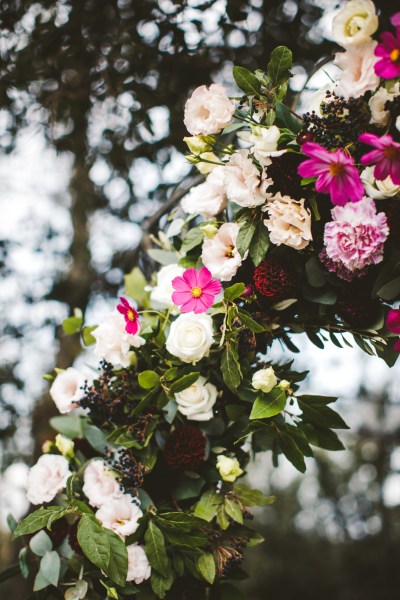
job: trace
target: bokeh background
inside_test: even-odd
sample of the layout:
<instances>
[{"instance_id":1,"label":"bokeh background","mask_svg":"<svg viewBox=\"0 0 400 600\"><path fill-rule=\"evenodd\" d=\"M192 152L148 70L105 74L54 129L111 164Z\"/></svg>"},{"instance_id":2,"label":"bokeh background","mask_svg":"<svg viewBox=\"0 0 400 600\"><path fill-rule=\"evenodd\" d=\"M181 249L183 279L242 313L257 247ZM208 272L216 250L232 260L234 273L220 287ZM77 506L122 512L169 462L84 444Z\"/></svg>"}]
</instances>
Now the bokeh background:
<instances>
[{"instance_id":1,"label":"bokeh background","mask_svg":"<svg viewBox=\"0 0 400 600\"><path fill-rule=\"evenodd\" d=\"M29 508L24 497L26 470L35 460L44 441L53 435L46 422L56 412L41 374L82 360L76 339L63 336L59 323L77 307L86 312L86 322L97 323L114 303L125 274L139 261L146 270L146 261L140 251L141 233L157 226L157 216L170 201L176 184L193 173L184 158L183 103L196 85L218 81L233 90L231 68L234 63L252 69L265 67L270 52L278 44L290 45L295 57L291 87L291 100L306 106L313 89L323 84L336 46L330 41L330 25L339 0L1 0L0 9L0 563L3 568L15 560L18 546L10 543L6 520L8 512L20 519ZM340 396L340 408L352 429L342 437L348 449L333 456L322 451L308 461L307 475L301 477L284 461L273 470L269 454L261 455L249 475L252 484L277 496L277 503L255 514L268 541L249 553L245 568L252 577L241 584L246 598L288 600L396 600L400 587L400 367L389 369L376 358L364 355L356 348L318 350L300 338L301 352L294 357L299 368L313 368L305 389ZM12 592L14 600L29 596L25 581L14 580L0 588L0 598ZM376 1L384 27L396 8L394 0ZM272 348L275 356L281 356L280 346Z\"/></svg>"}]
</instances>

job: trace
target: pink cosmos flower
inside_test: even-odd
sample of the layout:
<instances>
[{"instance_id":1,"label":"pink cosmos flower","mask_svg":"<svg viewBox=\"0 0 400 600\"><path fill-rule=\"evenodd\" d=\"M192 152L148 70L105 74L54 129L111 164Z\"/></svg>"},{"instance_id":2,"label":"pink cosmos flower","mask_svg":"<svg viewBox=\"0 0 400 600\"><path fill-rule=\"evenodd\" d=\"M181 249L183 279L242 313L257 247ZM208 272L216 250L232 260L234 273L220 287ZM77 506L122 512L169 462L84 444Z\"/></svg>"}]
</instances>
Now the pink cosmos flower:
<instances>
[{"instance_id":1,"label":"pink cosmos flower","mask_svg":"<svg viewBox=\"0 0 400 600\"><path fill-rule=\"evenodd\" d=\"M361 157L362 164L367 165L375 163L374 175L377 180L385 180L389 175L395 185L400 185L400 144L395 142L391 135L384 135L380 137L373 134L365 133L359 136L359 141L377 148Z\"/></svg>"},{"instance_id":2,"label":"pink cosmos flower","mask_svg":"<svg viewBox=\"0 0 400 600\"><path fill-rule=\"evenodd\" d=\"M140 325L139 322L139 317L138 313L134 307L130 305L127 299L123 297L120 297L121 304L117 304L117 309L124 317L126 325L125 328L126 332L134 336L139 330Z\"/></svg>"},{"instance_id":3,"label":"pink cosmos flower","mask_svg":"<svg viewBox=\"0 0 400 600\"><path fill-rule=\"evenodd\" d=\"M315 187L318 192L330 194L332 202L337 205L345 205L347 201L356 202L360 201L364 194L364 190L357 167L355 167L353 158L347 155L341 150L330 152L317 143L311 142L305 142L302 146L302 152L310 158L299 165L298 170L299 175L304 178L312 178L317 177Z\"/></svg>"},{"instance_id":4,"label":"pink cosmos flower","mask_svg":"<svg viewBox=\"0 0 400 600\"><path fill-rule=\"evenodd\" d=\"M180 307L181 312L193 312L197 314L205 312L213 305L215 297L222 289L222 284L217 280L213 279L210 272L207 268L203 267L198 271L193 268L186 269L182 277L177 277L172 280L172 285L175 291L172 295L173 302Z\"/></svg>"},{"instance_id":5,"label":"pink cosmos flower","mask_svg":"<svg viewBox=\"0 0 400 600\"><path fill-rule=\"evenodd\" d=\"M400 13L396 13L391 20L392 24L397 28L396 36L390 32L385 32L380 35L381 43L375 48L375 55L381 58L374 66L375 73L383 79L392 79L397 78L400 74Z\"/></svg>"},{"instance_id":6,"label":"pink cosmos flower","mask_svg":"<svg viewBox=\"0 0 400 600\"><path fill-rule=\"evenodd\" d=\"M386 321L386 326L389 331L396 334L400 334L400 308L396 308L398 309L393 309L389 310ZM400 352L400 337L395 343L393 347L395 351Z\"/></svg>"}]
</instances>

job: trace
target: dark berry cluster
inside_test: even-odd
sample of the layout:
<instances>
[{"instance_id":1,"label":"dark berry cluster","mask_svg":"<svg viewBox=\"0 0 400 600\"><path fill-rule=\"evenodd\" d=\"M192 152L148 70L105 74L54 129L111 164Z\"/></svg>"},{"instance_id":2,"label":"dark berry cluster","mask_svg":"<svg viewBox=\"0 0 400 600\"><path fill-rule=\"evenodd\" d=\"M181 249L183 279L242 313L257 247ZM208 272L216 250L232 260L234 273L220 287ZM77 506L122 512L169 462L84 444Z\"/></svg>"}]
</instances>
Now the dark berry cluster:
<instances>
[{"instance_id":1,"label":"dark berry cluster","mask_svg":"<svg viewBox=\"0 0 400 600\"><path fill-rule=\"evenodd\" d=\"M326 97L326 102L322 103L321 110L322 116L317 115L315 111L309 112L303 115L304 125L303 133L311 133L314 142L318 143L328 149L331 150L348 146L353 144L352 154L357 156L357 152L361 149L360 143L358 141L359 136L366 131L370 118L370 113L367 105L363 97L345 99L337 96L332 92L327 92Z\"/></svg>"},{"instance_id":2,"label":"dark berry cluster","mask_svg":"<svg viewBox=\"0 0 400 600\"><path fill-rule=\"evenodd\" d=\"M165 445L164 452L164 456L167 464L174 470L183 469L192 469L198 467L205 460L206 438L198 428L188 425L175 430L169 436Z\"/></svg>"},{"instance_id":3,"label":"dark berry cluster","mask_svg":"<svg viewBox=\"0 0 400 600\"><path fill-rule=\"evenodd\" d=\"M94 424L100 426L113 423L120 426L126 422L127 416L136 403L132 399L137 386L136 379L132 377L132 373L126 369L116 376L113 371L113 366L105 361L101 362L102 373L94 384L90 388L87 384L84 389L85 395L80 401L80 406L89 410L91 418Z\"/></svg>"},{"instance_id":4,"label":"dark berry cluster","mask_svg":"<svg viewBox=\"0 0 400 600\"><path fill-rule=\"evenodd\" d=\"M124 449L119 451L116 457L112 461L112 465L113 469L117 470L119 474L118 480L124 493L136 496L138 491L142 487L145 476L148 472L148 469L136 459L133 453L130 449Z\"/></svg>"},{"instance_id":5,"label":"dark berry cluster","mask_svg":"<svg viewBox=\"0 0 400 600\"><path fill-rule=\"evenodd\" d=\"M254 272L253 278L256 289L260 295L273 301L277 301L289 298L294 294L297 287L297 283L294 274L284 265L274 257L269 257L258 265Z\"/></svg>"},{"instance_id":6,"label":"dark berry cluster","mask_svg":"<svg viewBox=\"0 0 400 600\"><path fill-rule=\"evenodd\" d=\"M217 563L218 575L222 578L228 576L234 568L238 567L242 562L244 558L243 551L245 544L244 540L240 538L227 538L223 544L217 546Z\"/></svg>"}]
</instances>

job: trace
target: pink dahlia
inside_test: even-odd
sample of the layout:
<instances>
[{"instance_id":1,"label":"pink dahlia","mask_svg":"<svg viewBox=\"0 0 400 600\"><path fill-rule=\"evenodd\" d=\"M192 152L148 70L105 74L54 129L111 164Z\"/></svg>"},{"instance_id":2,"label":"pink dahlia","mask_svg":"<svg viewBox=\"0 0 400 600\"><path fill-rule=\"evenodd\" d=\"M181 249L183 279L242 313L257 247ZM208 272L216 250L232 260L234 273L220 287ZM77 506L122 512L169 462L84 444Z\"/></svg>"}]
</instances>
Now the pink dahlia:
<instances>
[{"instance_id":1,"label":"pink dahlia","mask_svg":"<svg viewBox=\"0 0 400 600\"><path fill-rule=\"evenodd\" d=\"M193 312L197 314L205 312L213 305L215 297L222 289L221 283L217 280L212 278L210 271L203 266L199 271L193 268L187 269L182 276L175 277L172 281L172 285L175 291L172 295L172 299L175 305L180 306L181 312Z\"/></svg>"},{"instance_id":2,"label":"pink dahlia","mask_svg":"<svg viewBox=\"0 0 400 600\"><path fill-rule=\"evenodd\" d=\"M375 55L380 58L374 66L375 72L378 76L384 79L396 79L400 74L400 13L396 13L391 20L392 24L396 27L396 36L390 32L385 32L380 35L381 42L375 49Z\"/></svg>"},{"instance_id":3,"label":"pink dahlia","mask_svg":"<svg viewBox=\"0 0 400 600\"><path fill-rule=\"evenodd\" d=\"M315 187L318 192L330 194L332 202L337 205L344 206L348 201L355 202L360 201L364 194L364 188L362 184L358 170L354 165L354 159L341 150L330 152L317 143L311 142L305 142L302 146L302 152L311 158L299 164L298 171L299 175L304 178L312 178L317 177Z\"/></svg>"},{"instance_id":4,"label":"pink dahlia","mask_svg":"<svg viewBox=\"0 0 400 600\"><path fill-rule=\"evenodd\" d=\"M396 334L400 334L400 308L396 308L398 309L393 309L389 310L386 321L386 326L389 331ZM400 339L395 342L393 347L395 351L400 352Z\"/></svg>"},{"instance_id":5,"label":"pink dahlia","mask_svg":"<svg viewBox=\"0 0 400 600\"><path fill-rule=\"evenodd\" d=\"M361 161L363 165L375 164L374 175L377 180L385 180L389 175L395 185L400 185L400 144L394 141L391 135L384 135L380 137L373 134L365 133L359 136L359 141L377 148L361 157Z\"/></svg>"},{"instance_id":6,"label":"pink dahlia","mask_svg":"<svg viewBox=\"0 0 400 600\"><path fill-rule=\"evenodd\" d=\"M327 255L333 261L341 263L352 272L361 269L368 265L379 263L383 258L383 246L389 234L385 213L377 213L375 204L372 199L365 197L356 204L348 204L342 207L335 207L331 212L333 220L325 225L324 240Z\"/></svg>"},{"instance_id":7,"label":"pink dahlia","mask_svg":"<svg viewBox=\"0 0 400 600\"><path fill-rule=\"evenodd\" d=\"M127 299L123 297L120 297L121 304L117 304L117 309L124 317L126 325L125 324L125 329L128 334L135 335L139 330L140 325L139 322L139 317L138 313L134 307L130 305Z\"/></svg>"}]
</instances>

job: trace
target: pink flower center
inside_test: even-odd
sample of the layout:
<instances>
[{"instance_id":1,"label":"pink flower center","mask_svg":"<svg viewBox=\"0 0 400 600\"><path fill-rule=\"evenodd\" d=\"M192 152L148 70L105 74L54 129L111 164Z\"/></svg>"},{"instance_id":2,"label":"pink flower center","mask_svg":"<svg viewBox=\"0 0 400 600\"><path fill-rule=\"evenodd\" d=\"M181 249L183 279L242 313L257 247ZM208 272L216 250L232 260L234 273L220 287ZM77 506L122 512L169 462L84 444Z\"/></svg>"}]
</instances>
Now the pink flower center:
<instances>
[{"instance_id":1,"label":"pink flower center","mask_svg":"<svg viewBox=\"0 0 400 600\"><path fill-rule=\"evenodd\" d=\"M399 61L400 57L400 49L396 48L392 50L390 54L390 59L395 63Z\"/></svg>"},{"instance_id":2,"label":"pink flower center","mask_svg":"<svg viewBox=\"0 0 400 600\"><path fill-rule=\"evenodd\" d=\"M202 289L199 287L193 287L191 291L193 297L195 298L199 298L203 293Z\"/></svg>"},{"instance_id":3,"label":"pink flower center","mask_svg":"<svg viewBox=\"0 0 400 600\"><path fill-rule=\"evenodd\" d=\"M329 166L329 172L332 176L336 177L341 175L344 171L344 165L340 163L334 163Z\"/></svg>"},{"instance_id":4,"label":"pink flower center","mask_svg":"<svg viewBox=\"0 0 400 600\"><path fill-rule=\"evenodd\" d=\"M126 315L129 321L134 322L136 320L135 315L133 311L134 310L128 309Z\"/></svg>"}]
</instances>

